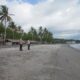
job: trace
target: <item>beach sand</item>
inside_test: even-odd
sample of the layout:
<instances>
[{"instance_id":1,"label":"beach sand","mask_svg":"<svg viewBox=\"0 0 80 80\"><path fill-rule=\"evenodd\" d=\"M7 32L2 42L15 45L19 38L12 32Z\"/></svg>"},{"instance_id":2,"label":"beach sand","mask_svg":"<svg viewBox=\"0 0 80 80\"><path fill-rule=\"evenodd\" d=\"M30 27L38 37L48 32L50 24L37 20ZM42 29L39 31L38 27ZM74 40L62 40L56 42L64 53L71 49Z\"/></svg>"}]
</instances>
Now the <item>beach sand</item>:
<instances>
[{"instance_id":1,"label":"beach sand","mask_svg":"<svg viewBox=\"0 0 80 80\"><path fill-rule=\"evenodd\" d=\"M27 46L23 47L23 51L19 51L19 48L18 47L14 48L1 48L0 51L0 80L80 80L80 52L72 48L67 45L62 45L58 44L60 45L37 45L31 46L31 50L29 51L27 50Z\"/></svg>"}]
</instances>

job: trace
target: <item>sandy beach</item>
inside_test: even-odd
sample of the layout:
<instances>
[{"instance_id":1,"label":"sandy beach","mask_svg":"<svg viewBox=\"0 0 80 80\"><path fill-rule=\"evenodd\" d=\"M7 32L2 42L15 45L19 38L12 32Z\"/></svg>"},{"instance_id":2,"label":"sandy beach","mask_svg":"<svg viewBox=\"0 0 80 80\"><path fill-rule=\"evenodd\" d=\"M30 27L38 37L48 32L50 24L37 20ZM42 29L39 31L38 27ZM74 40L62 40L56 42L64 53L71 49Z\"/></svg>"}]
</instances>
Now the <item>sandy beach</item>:
<instances>
[{"instance_id":1,"label":"sandy beach","mask_svg":"<svg viewBox=\"0 0 80 80\"><path fill-rule=\"evenodd\" d=\"M26 45L23 49L23 51L19 51L19 48L18 47L10 48L1 48L0 51L0 80L80 80L80 51L78 51L72 48L67 45L63 44L65 45L39 45L31 46L31 50L29 51L28 52L27 47Z\"/></svg>"}]
</instances>

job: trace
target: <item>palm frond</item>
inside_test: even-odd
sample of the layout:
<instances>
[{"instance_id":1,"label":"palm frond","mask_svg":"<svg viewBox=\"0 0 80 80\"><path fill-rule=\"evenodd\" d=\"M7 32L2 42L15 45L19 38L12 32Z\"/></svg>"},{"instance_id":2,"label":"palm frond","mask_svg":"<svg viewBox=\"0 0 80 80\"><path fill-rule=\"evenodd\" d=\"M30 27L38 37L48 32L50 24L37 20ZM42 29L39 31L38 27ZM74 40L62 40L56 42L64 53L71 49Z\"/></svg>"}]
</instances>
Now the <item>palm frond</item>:
<instances>
[{"instance_id":1,"label":"palm frond","mask_svg":"<svg viewBox=\"0 0 80 80\"><path fill-rule=\"evenodd\" d=\"M12 20L10 16L7 16L7 21L11 21Z\"/></svg>"},{"instance_id":2,"label":"palm frond","mask_svg":"<svg viewBox=\"0 0 80 80\"><path fill-rule=\"evenodd\" d=\"M1 6L3 13L9 14L8 13L8 8L4 5Z\"/></svg>"},{"instance_id":3,"label":"palm frond","mask_svg":"<svg viewBox=\"0 0 80 80\"><path fill-rule=\"evenodd\" d=\"M0 16L1 24L3 22L5 18L4 17L3 15L1 18Z\"/></svg>"},{"instance_id":4,"label":"palm frond","mask_svg":"<svg viewBox=\"0 0 80 80\"><path fill-rule=\"evenodd\" d=\"M0 20L2 20L4 16L2 16L1 15Z\"/></svg>"},{"instance_id":5,"label":"palm frond","mask_svg":"<svg viewBox=\"0 0 80 80\"><path fill-rule=\"evenodd\" d=\"M8 14L13 16L15 15L13 14Z\"/></svg>"},{"instance_id":6,"label":"palm frond","mask_svg":"<svg viewBox=\"0 0 80 80\"><path fill-rule=\"evenodd\" d=\"M0 11L0 15L3 15L2 11L1 13Z\"/></svg>"}]
</instances>

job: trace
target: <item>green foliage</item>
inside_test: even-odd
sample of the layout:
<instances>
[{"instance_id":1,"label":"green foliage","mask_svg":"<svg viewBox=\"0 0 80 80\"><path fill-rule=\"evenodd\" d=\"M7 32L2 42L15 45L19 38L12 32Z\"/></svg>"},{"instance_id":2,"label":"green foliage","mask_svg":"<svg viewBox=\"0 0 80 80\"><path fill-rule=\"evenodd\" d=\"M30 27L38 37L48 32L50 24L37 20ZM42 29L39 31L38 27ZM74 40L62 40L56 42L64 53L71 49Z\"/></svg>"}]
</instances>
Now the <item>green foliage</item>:
<instances>
[{"instance_id":1,"label":"green foliage","mask_svg":"<svg viewBox=\"0 0 80 80\"><path fill-rule=\"evenodd\" d=\"M4 27L2 23L0 23L0 34L4 34Z\"/></svg>"},{"instance_id":2,"label":"green foliage","mask_svg":"<svg viewBox=\"0 0 80 80\"><path fill-rule=\"evenodd\" d=\"M26 40L30 39L28 40L42 41L44 43L51 43L53 41L53 37L52 33L47 30L47 28L41 29L43 28L39 28L38 31L34 28L32 26L28 33L20 33L15 30L12 30L17 28L15 24L12 22L12 24L11 22L6 30L6 38L9 39L15 39L16 40L22 38L24 40ZM4 29L5 29L2 23L0 23L0 34L4 34Z\"/></svg>"},{"instance_id":3,"label":"green foliage","mask_svg":"<svg viewBox=\"0 0 80 80\"><path fill-rule=\"evenodd\" d=\"M6 30L6 38L9 39L13 39L13 34L12 29L11 31L8 27Z\"/></svg>"},{"instance_id":4,"label":"green foliage","mask_svg":"<svg viewBox=\"0 0 80 80\"><path fill-rule=\"evenodd\" d=\"M9 28L7 28L6 30L7 34L6 32L7 36L5 37L8 39L16 39L17 40L21 38L22 34L15 31L13 31ZM13 36L14 34L14 38Z\"/></svg>"},{"instance_id":5,"label":"green foliage","mask_svg":"<svg viewBox=\"0 0 80 80\"><path fill-rule=\"evenodd\" d=\"M14 39L20 39L22 35L21 33L14 32Z\"/></svg>"},{"instance_id":6,"label":"green foliage","mask_svg":"<svg viewBox=\"0 0 80 80\"><path fill-rule=\"evenodd\" d=\"M40 41L42 42L43 34L43 30L42 26L40 26L38 32L38 36Z\"/></svg>"},{"instance_id":7,"label":"green foliage","mask_svg":"<svg viewBox=\"0 0 80 80\"><path fill-rule=\"evenodd\" d=\"M4 22L5 23L4 27L2 23L0 23L0 34L5 34L4 37L5 40L6 38L9 39L18 39L22 38L24 40L29 40L27 39L31 40L38 41L45 43L46 42L47 43L51 43L53 40L53 36L51 32L49 32L47 28L42 29L44 28L41 26L39 27L38 31L33 27L32 26L28 33L24 33L24 32L21 27L22 26L16 26L14 22L10 20L12 19L11 18L8 12L8 8L4 5L1 5L0 8L0 18L1 22ZM10 22L7 28L6 27L6 23L9 21Z\"/></svg>"},{"instance_id":8,"label":"green foliage","mask_svg":"<svg viewBox=\"0 0 80 80\"><path fill-rule=\"evenodd\" d=\"M28 33L27 37L29 40L33 40L40 41L42 43L52 43L53 39L53 37L52 33L47 30L47 28L45 28L43 29L41 25L38 30L38 31L34 28L32 26Z\"/></svg>"},{"instance_id":9,"label":"green foliage","mask_svg":"<svg viewBox=\"0 0 80 80\"><path fill-rule=\"evenodd\" d=\"M28 33L28 38L31 40L38 40L38 36L37 32L35 28L31 27L31 28Z\"/></svg>"},{"instance_id":10,"label":"green foliage","mask_svg":"<svg viewBox=\"0 0 80 80\"><path fill-rule=\"evenodd\" d=\"M16 28L16 26L14 22L10 22L8 27L13 29L14 31Z\"/></svg>"},{"instance_id":11,"label":"green foliage","mask_svg":"<svg viewBox=\"0 0 80 80\"><path fill-rule=\"evenodd\" d=\"M24 33L23 37L21 38L24 40L28 40L28 36L27 33Z\"/></svg>"},{"instance_id":12,"label":"green foliage","mask_svg":"<svg viewBox=\"0 0 80 80\"><path fill-rule=\"evenodd\" d=\"M11 21L11 17L9 16L8 9L5 5L1 5L0 8L1 9L0 12L0 19L3 23L3 21L7 22L5 21Z\"/></svg>"}]
</instances>

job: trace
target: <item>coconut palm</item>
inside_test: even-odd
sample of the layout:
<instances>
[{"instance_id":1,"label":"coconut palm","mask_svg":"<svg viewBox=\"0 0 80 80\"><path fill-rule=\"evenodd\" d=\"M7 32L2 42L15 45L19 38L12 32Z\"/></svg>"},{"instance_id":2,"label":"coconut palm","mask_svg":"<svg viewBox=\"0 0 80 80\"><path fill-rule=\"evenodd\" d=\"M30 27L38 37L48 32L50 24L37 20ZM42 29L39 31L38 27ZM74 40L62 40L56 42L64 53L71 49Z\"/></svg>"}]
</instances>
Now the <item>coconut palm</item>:
<instances>
[{"instance_id":1,"label":"coconut palm","mask_svg":"<svg viewBox=\"0 0 80 80\"><path fill-rule=\"evenodd\" d=\"M4 5L3 4L0 8L1 8L0 11L0 18L1 22L4 22L5 26L4 39L5 41L6 39L6 32L7 22L10 21L11 21L11 19L10 15L8 11L8 8Z\"/></svg>"},{"instance_id":2,"label":"coconut palm","mask_svg":"<svg viewBox=\"0 0 80 80\"><path fill-rule=\"evenodd\" d=\"M9 23L9 27L14 30L16 29L16 26L14 22L13 21Z\"/></svg>"},{"instance_id":3,"label":"coconut palm","mask_svg":"<svg viewBox=\"0 0 80 80\"><path fill-rule=\"evenodd\" d=\"M42 41L43 33L43 29L41 25L39 28L39 33L38 33L41 43Z\"/></svg>"},{"instance_id":4,"label":"coconut palm","mask_svg":"<svg viewBox=\"0 0 80 80\"><path fill-rule=\"evenodd\" d=\"M16 30L16 26L14 22L13 21L9 23L9 29L10 27L13 32L13 41L14 39L14 33Z\"/></svg>"},{"instance_id":5,"label":"coconut palm","mask_svg":"<svg viewBox=\"0 0 80 80\"><path fill-rule=\"evenodd\" d=\"M21 31L21 26L19 26L17 27L18 31Z\"/></svg>"},{"instance_id":6,"label":"coconut palm","mask_svg":"<svg viewBox=\"0 0 80 80\"><path fill-rule=\"evenodd\" d=\"M19 26L17 27L18 33L21 33L21 40L24 35L24 31L21 26Z\"/></svg>"},{"instance_id":7,"label":"coconut palm","mask_svg":"<svg viewBox=\"0 0 80 80\"><path fill-rule=\"evenodd\" d=\"M24 34L24 30L22 30L21 40L23 38Z\"/></svg>"},{"instance_id":8,"label":"coconut palm","mask_svg":"<svg viewBox=\"0 0 80 80\"><path fill-rule=\"evenodd\" d=\"M28 32L31 34L32 38L32 40L36 40L38 36L37 37L37 32L35 28L31 27L30 31Z\"/></svg>"},{"instance_id":9,"label":"coconut palm","mask_svg":"<svg viewBox=\"0 0 80 80\"><path fill-rule=\"evenodd\" d=\"M33 41L33 37L34 29L35 28L31 27L31 31L30 31L32 35L32 39Z\"/></svg>"},{"instance_id":10,"label":"coconut palm","mask_svg":"<svg viewBox=\"0 0 80 80\"><path fill-rule=\"evenodd\" d=\"M48 36L48 32L47 28L44 28L43 33L43 41L45 41L46 42L48 37L46 36Z\"/></svg>"}]
</instances>

